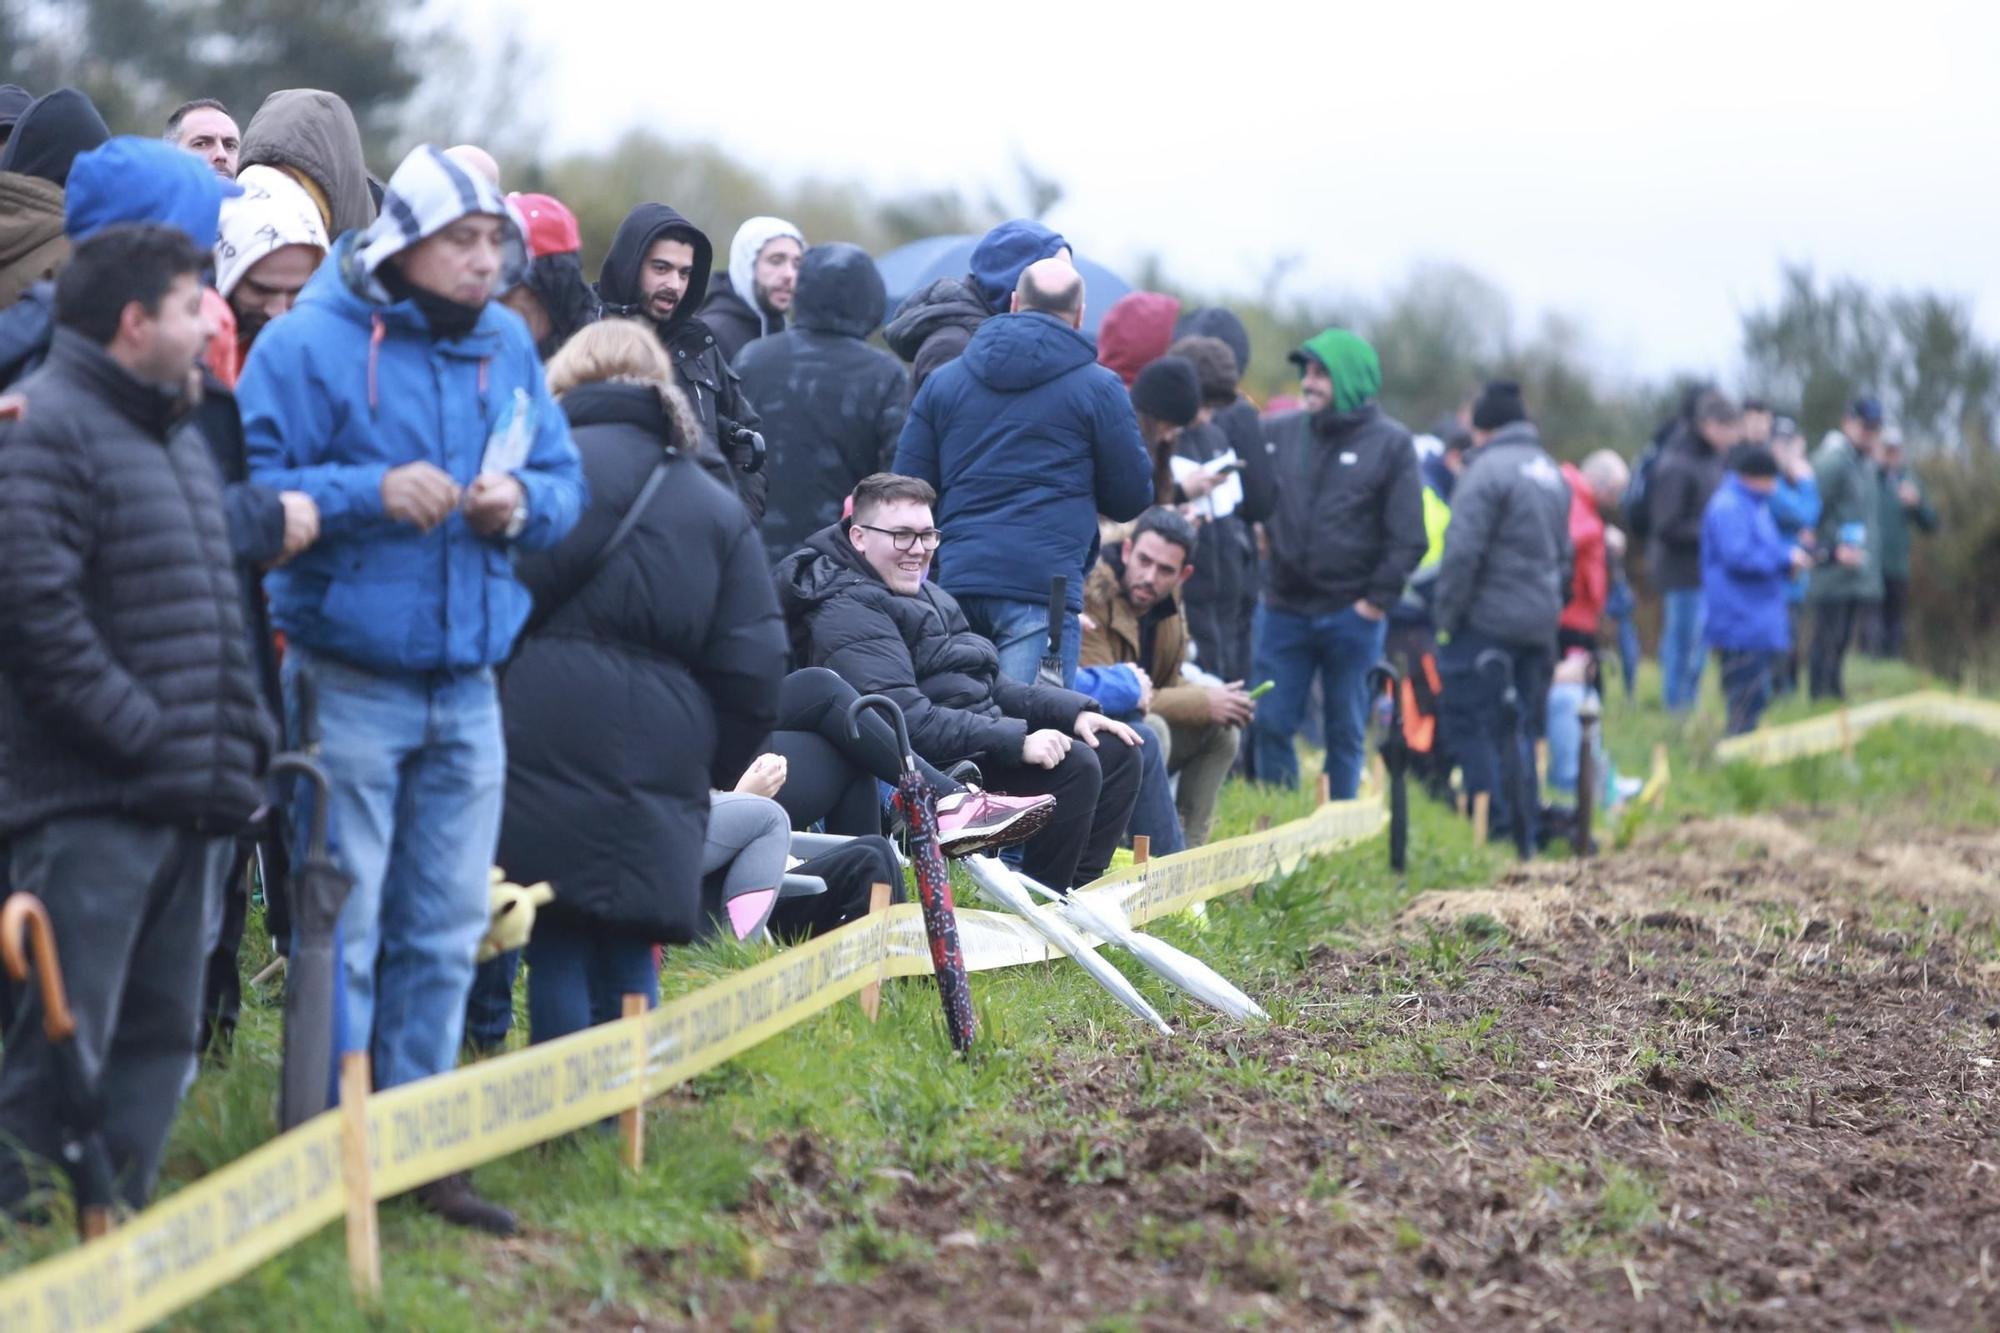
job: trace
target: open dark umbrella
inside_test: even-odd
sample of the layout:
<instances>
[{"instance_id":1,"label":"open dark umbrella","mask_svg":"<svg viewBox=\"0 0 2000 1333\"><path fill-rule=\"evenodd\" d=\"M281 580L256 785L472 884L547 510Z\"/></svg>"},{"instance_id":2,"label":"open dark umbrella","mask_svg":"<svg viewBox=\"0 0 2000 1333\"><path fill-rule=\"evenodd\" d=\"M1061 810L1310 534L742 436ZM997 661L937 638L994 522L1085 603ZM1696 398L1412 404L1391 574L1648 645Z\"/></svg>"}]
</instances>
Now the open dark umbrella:
<instances>
[{"instance_id":1,"label":"open dark umbrella","mask_svg":"<svg viewBox=\"0 0 2000 1333\"><path fill-rule=\"evenodd\" d=\"M1048 605L1047 637L1037 676L1038 683L1064 689L1066 684L1062 652L1065 623L1067 578L1058 574L1052 577Z\"/></svg>"},{"instance_id":2,"label":"open dark umbrella","mask_svg":"<svg viewBox=\"0 0 2000 1333\"><path fill-rule=\"evenodd\" d=\"M0 957L13 980L22 986L28 982L31 963L39 991L43 1032L55 1056L58 1082L60 1142L59 1151L75 1194L81 1234L87 1240L106 1234L111 1228L112 1209L116 1201L110 1157L98 1131L102 1106L74 1041L75 1023L67 999L51 923L43 902L32 894L16 892L8 896L0 910Z\"/></svg>"},{"instance_id":3,"label":"open dark umbrella","mask_svg":"<svg viewBox=\"0 0 2000 1333\"><path fill-rule=\"evenodd\" d=\"M911 861L951 1044L961 1054L969 1051L977 1032L946 865L938 841L934 794L916 765L903 712L894 701L880 694L861 695L849 705L847 717L850 738L860 739L860 712L869 708L880 710L894 727L902 762L892 801L909 829Z\"/></svg>"},{"instance_id":4,"label":"open dark umbrella","mask_svg":"<svg viewBox=\"0 0 2000 1333\"><path fill-rule=\"evenodd\" d=\"M1502 685L1501 714L1506 740L1501 752L1501 781L1510 806L1512 835L1520 858L1526 860L1533 856L1532 824L1535 802L1528 781L1530 770L1524 761L1520 731L1522 703L1514 679L1511 657L1497 649L1487 649L1475 659L1475 671L1498 675Z\"/></svg>"},{"instance_id":5,"label":"open dark umbrella","mask_svg":"<svg viewBox=\"0 0 2000 1333\"><path fill-rule=\"evenodd\" d=\"M1391 662L1384 660L1371 669L1368 676L1369 691L1386 693L1389 703L1388 721L1379 747L1387 771L1389 784L1389 863L1392 870L1402 874L1406 869L1409 811L1407 789L1407 775L1410 753L1403 727L1400 673Z\"/></svg>"},{"instance_id":6,"label":"open dark umbrella","mask_svg":"<svg viewBox=\"0 0 2000 1333\"><path fill-rule=\"evenodd\" d=\"M336 1075L334 1040L338 987L336 922L353 884L331 856L328 834L330 783L315 755L318 748L316 692L309 673L300 673L297 683L302 751L278 755L269 766L273 782L293 774L304 781L311 804L310 828L304 855L294 861L289 884L294 938L287 966L280 1114L281 1128L288 1131L331 1106Z\"/></svg>"}]
</instances>

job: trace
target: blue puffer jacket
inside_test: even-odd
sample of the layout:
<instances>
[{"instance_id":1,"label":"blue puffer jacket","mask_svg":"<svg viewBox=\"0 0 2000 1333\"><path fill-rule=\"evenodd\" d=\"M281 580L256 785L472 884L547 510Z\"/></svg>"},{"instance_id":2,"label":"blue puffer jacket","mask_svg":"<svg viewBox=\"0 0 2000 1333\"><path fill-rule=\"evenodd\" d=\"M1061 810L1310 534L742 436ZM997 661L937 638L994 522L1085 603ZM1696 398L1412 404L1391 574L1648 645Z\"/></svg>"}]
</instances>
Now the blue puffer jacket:
<instances>
[{"instance_id":1,"label":"blue puffer jacket","mask_svg":"<svg viewBox=\"0 0 2000 1333\"><path fill-rule=\"evenodd\" d=\"M359 295L346 276L358 232L343 237L306 287L295 309L259 334L237 390L252 478L265 486L309 494L321 510L319 542L266 579L276 626L295 643L380 673L466 670L503 663L530 610L530 595L514 576L510 547L551 548L576 524L584 502L583 472L563 414L549 396L532 338L520 317L490 301L469 335L436 341L413 301L382 304ZM512 472L524 489L529 517L516 542L479 537L457 513L426 534L385 516L380 485L388 469L427 460L467 486L479 472L490 439L527 431L527 463Z\"/></svg>"},{"instance_id":2,"label":"blue puffer jacket","mask_svg":"<svg viewBox=\"0 0 2000 1333\"><path fill-rule=\"evenodd\" d=\"M1706 605L1705 639L1713 648L1729 651L1784 652L1791 646L1787 596L1792 574L1793 542L1781 533L1767 497L1748 488L1733 472L1724 479L1705 509L1701 534L1702 588Z\"/></svg>"},{"instance_id":3,"label":"blue puffer jacket","mask_svg":"<svg viewBox=\"0 0 2000 1333\"><path fill-rule=\"evenodd\" d=\"M1056 574L1068 577L1068 608L1080 613L1085 571L1095 558L1098 513L1122 522L1136 517L1153 499L1152 465L1128 396L1117 375L1097 364L1093 340L1051 315L1035 312L997 316L980 325L962 357L934 372L917 395L900 436L894 471L926 480L940 492L936 520L947 538L938 556L939 582L956 597L987 596L1042 603Z\"/></svg>"}]
</instances>

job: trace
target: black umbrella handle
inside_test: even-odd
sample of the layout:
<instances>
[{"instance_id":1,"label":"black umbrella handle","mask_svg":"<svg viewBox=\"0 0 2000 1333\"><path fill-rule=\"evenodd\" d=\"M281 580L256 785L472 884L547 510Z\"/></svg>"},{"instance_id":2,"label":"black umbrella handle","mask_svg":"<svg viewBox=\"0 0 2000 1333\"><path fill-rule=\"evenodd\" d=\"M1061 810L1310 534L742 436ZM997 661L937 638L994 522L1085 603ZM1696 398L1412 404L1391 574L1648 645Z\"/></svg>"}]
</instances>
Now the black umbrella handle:
<instances>
[{"instance_id":1,"label":"black umbrella handle","mask_svg":"<svg viewBox=\"0 0 2000 1333\"><path fill-rule=\"evenodd\" d=\"M330 796L330 780L323 767L310 753L288 752L274 757L269 766L267 777L276 786L285 775L295 775L304 779L313 789L312 815L309 836L309 850L311 854L324 857L328 848L328 827Z\"/></svg>"},{"instance_id":2,"label":"black umbrella handle","mask_svg":"<svg viewBox=\"0 0 2000 1333\"><path fill-rule=\"evenodd\" d=\"M1513 677L1511 657L1500 649L1489 649L1480 653L1475 660L1475 670L1482 674L1493 675L1497 666L1502 683L1502 704L1509 712L1518 714L1519 698Z\"/></svg>"},{"instance_id":3,"label":"black umbrella handle","mask_svg":"<svg viewBox=\"0 0 2000 1333\"><path fill-rule=\"evenodd\" d=\"M916 771L914 751L911 746L904 712L894 700L882 694L868 694L857 697L847 708L847 731L851 742L860 740L860 715L864 710L871 709L882 713L894 730L899 750L903 757L903 772L910 773Z\"/></svg>"},{"instance_id":4,"label":"black umbrella handle","mask_svg":"<svg viewBox=\"0 0 2000 1333\"><path fill-rule=\"evenodd\" d=\"M1051 657L1060 658L1062 654L1065 625L1067 590L1067 576L1057 575L1051 578L1048 607L1047 638L1047 652Z\"/></svg>"}]
</instances>

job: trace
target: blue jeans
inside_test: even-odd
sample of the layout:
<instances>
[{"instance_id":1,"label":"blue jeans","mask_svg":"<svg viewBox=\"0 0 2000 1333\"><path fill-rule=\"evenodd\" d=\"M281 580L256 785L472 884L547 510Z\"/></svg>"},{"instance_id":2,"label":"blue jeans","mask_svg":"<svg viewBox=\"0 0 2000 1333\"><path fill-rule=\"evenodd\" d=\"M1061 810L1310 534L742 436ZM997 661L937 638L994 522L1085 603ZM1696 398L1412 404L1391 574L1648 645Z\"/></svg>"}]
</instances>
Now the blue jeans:
<instances>
[{"instance_id":1,"label":"blue jeans","mask_svg":"<svg viewBox=\"0 0 2000 1333\"><path fill-rule=\"evenodd\" d=\"M522 950L507 950L477 966L467 1001L465 1041L477 1050L488 1051L501 1047L511 1030L514 1016L514 988L520 965Z\"/></svg>"},{"instance_id":2,"label":"blue jeans","mask_svg":"<svg viewBox=\"0 0 2000 1333\"><path fill-rule=\"evenodd\" d=\"M1149 856L1163 856L1184 850L1186 844L1168 771L1167 760L1158 735L1147 723L1143 715L1134 713L1120 718L1140 736L1142 743L1140 754L1140 781L1137 801L1127 827L1128 834L1149 837Z\"/></svg>"},{"instance_id":3,"label":"blue jeans","mask_svg":"<svg viewBox=\"0 0 2000 1333\"><path fill-rule=\"evenodd\" d=\"M544 1042L621 1017L623 996L629 993L645 995L649 1008L657 1001L658 971L650 942L640 935L558 917L539 918L524 952L529 969L528 1004L531 1043Z\"/></svg>"},{"instance_id":4,"label":"blue jeans","mask_svg":"<svg viewBox=\"0 0 2000 1333\"><path fill-rule=\"evenodd\" d=\"M1496 832L1515 829L1517 820L1524 821L1529 850L1534 846L1540 803L1532 742L1543 730L1553 665L1552 648L1507 645L1468 628L1460 631L1439 651L1439 669L1444 688L1440 718L1451 753L1459 765L1468 799L1480 792L1491 793L1490 828ZM1517 714L1510 724L1502 701L1509 684L1517 694ZM1510 746L1517 765L1518 784L1510 790L1505 757ZM1492 664L1481 670L1479 659L1491 650L1500 653L1506 670Z\"/></svg>"},{"instance_id":5,"label":"blue jeans","mask_svg":"<svg viewBox=\"0 0 2000 1333\"><path fill-rule=\"evenodd\" d=\"M1693 708L1698 698L1706 650L1703 638L1705 625L1705 603L1700 588L1666 590L1663 600L1663 623L1660 650L1665 708L1671 713L1685 713Z\"/></svg>"},{"instance_id":6,"label":"blue jeans","mask_svg":"<svg viewBox=\"0 0 2000 1333\"><path fill-rule=\"evenodd\" d=\"M1547 778L1551 794L1571 803L1576 799L1581 766L1582 730L1579 710L1585 698L1595 693L1586 686L1575 684L1556 684L1549 689L1546 713L1546 726L1549 756ZM1592 749L1597 790L1594 799L1597 810L1607 810L1616 802L1616 773L1604 745L1602 723L1594 729Z\"/></svg>"},{"instance_id":7,"label":"blue jeans","mask_svg":"<svg viewBox=\"0 0 2000 1333\"><path fill-rule=\"evenodd\" d=\"M286 702L295 738L298 673L309 669L317 684L322 763L331 781L330 829L335 858L354 884L338 922L343 988L338 1014L345 1049L369 1049L376 1086L387 1089L456 1067L477 948L489 915L489 870L497 843L505 772L504 742L494 673L489 669L400 675L376 674L291 647L282 671Z\"/></svg>"},{"instance_id":8,"label":"blue jeans","mask_svg":"<svg viewBox=\"0 0 2000 1333\"><path fill-rule=\"evenodd\" d=\"M1319 678L1323 692L1325 765L1333 798L1345 800L1356 796L1365 750L1367 714L1367 673L1381 660L1387 635L1387 619L1370 622L1350 607L1331 614L1309 617L1264 606L1257 615L1254 682L1274 681L1274 688L1260 701L1252 726L1256 777L1260 782L1296 788L1299 776L1294 738L1315 677Z\"/></svg>"},{"instance_id":9,"label":"blue jeans","mask_svg":"<svg viewBox=\"0 0 2000 1333\"><path fill-rule=\"evenodd\" d=\"M1641 658L1640 640L1633 618L1635 600L1629 582L1621 575L1613 581L1608 594L1605 613L1616 625L1616 640L1626 700L1631 700L1635 692L1637 672Z\"/></svg>"},{"instance_id":10,"label":"blue jeans","mask_svg":"<svg viewBox=\"0 0 2000 1333\"><path fill-rule=\"evenodd\" d=\"M1022 683L1034 683L1047 645L1048 627L1048 604L998 598L969 596L958 600L972 630L993 642L999 654L1001 675ZM1065 611L1062 647L1063 679L1065 686L1074 686L1081 648L1081 624L1077 614Z\"/></svg>"}]
</instances>

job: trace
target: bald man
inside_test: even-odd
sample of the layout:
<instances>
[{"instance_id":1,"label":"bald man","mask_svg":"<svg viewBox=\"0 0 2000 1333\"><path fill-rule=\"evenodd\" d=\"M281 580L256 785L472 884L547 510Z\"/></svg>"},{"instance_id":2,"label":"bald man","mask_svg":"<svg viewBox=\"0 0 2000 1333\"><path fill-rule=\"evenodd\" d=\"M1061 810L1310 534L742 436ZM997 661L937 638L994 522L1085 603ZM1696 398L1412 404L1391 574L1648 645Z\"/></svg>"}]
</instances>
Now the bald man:
<instances>
[{"instance_id":1,"label":"bald man","mask_svg":"<svg viewBox=\"0 0 2000 1333\"><path fill-rule=\"evenodd\" d=\"M981 323L961 357L933 372L920 389L901 433L894 472L924 479L938 491L937 521L946 539L937 556L941 583L959 602L973 629L996 644L1003 676L1032 684L1048 642L1052 579L1065 579L1060 651L1064 686L1076 679L1084 576L1096 553L1099 513L1121 522L1136 518L1153 500L1152 467L1129 396L1117 375L1097 363L1094 342L1080 331L1085 305L1085 281L1064 255L1029 264L1017 282L1008 313Z\"/></svg>"},{"instance_id":2,"label":"bald man","mask_svg":"<svg viewBox=\"0 0 2000 1333\"><path fill-rule=\"evenodd\" d=\"M501 182L500 167L491 154L476 145L462 144L446 149L445 155L467 169L484 178L498 188Z\"/></svg>"}]
</instances>

